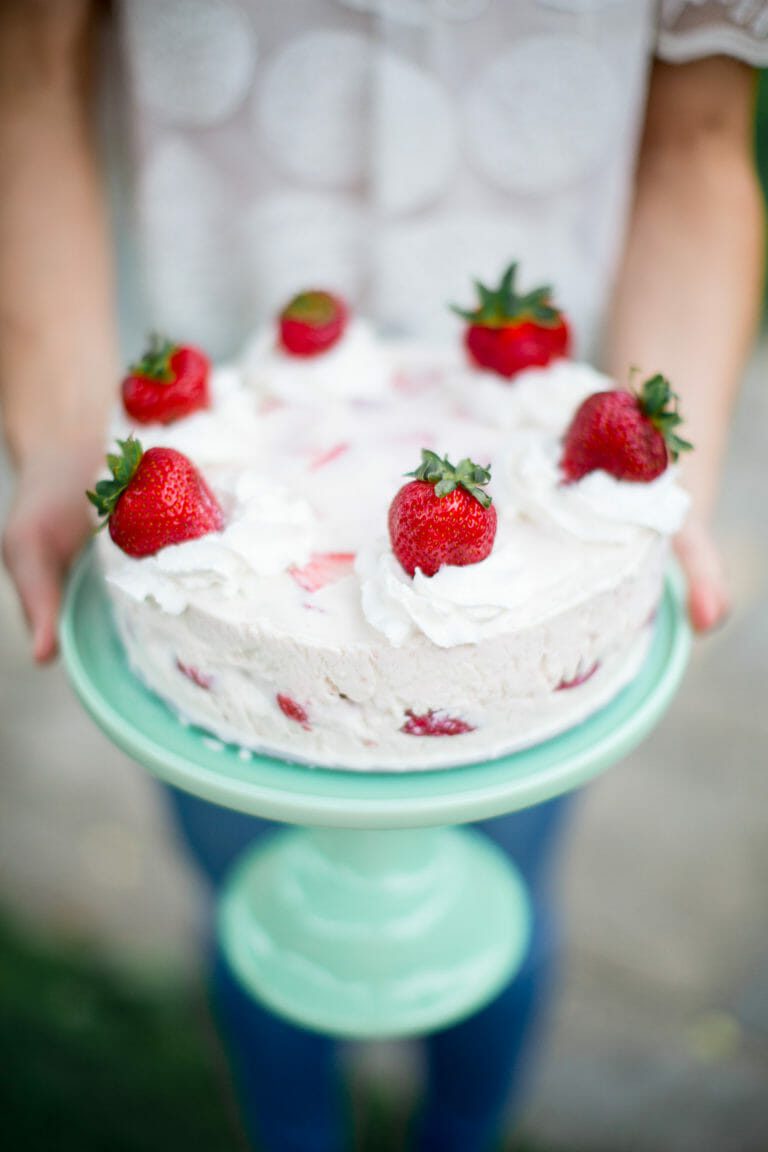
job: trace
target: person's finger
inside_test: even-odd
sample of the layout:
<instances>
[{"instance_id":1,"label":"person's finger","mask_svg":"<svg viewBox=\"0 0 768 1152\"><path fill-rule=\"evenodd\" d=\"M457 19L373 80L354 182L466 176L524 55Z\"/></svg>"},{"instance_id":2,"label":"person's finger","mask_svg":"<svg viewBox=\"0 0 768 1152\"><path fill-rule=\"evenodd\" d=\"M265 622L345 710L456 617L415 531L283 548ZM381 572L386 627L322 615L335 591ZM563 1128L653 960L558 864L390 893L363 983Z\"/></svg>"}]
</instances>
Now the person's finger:
<instances>
[{"instance_id":1,"label":"person's finger","mask_svg":"<svg viewBox=\"0 0 768 1152\"><path fill-rule=\"evenodd\" d=\"M688 581L688 607L691 623L696 632L705 633L722 624L730 611L730 600L727 583L720 554L708 530L697 522L691 522L677 538L675 548Z\"/></svg>"},{"instance_id":2,"label":"person's finger","mask_svg":"<svg viewBox=\"0 0 768 1152\"><path fill-rule=\"evenodd\" d=\"M3 550L4 560L15 585L31 633L33 658L40 663L48 662L57 653L57 622L60 605L62 572L60 563L54 551L46 541L34 533L10 526L6 534Z\"/></svg>"}]
</instances>

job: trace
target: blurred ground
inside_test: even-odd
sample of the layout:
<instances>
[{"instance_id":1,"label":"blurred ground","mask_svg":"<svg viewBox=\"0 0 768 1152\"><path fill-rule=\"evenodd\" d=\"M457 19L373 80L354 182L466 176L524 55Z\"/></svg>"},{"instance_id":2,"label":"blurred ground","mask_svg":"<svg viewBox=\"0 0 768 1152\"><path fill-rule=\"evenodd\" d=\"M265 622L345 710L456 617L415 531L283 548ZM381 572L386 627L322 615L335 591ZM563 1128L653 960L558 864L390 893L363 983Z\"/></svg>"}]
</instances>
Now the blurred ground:
<instances>
[{"instance_id":1,"label":"blurred ground","mask_svg":"<svg viewBox=\"0 0 768 1152\"><path fill-rule=\"evenodd\" d=\"M635 755L591 786L581 798L564 865L564 901L569 930L568 968L527 1114L524 1133L534 1147L579 1152L765 1152L768 1146L768 741L768 605L764 596L768 557L768 501L765 496L765 430L768 426L768 343L753 362L739 406L722 504L721 529L738 601L731 622L720 634L699 644L683 689L660 729ZM39 1114L56 1124L59 1143L29 1130L20 1145L29 1150L70 1146L95 1152L105 1135L89 1144L82 1128L83 1101L75 1086L91 1093L86 1107L105 1123L112 1091L117 1115L127 1106L157 1124L116 1125L112 1149L169 1148L188 1146L213 1150L238 1148L197 981L203 920L203 892L179 855L153 783L100 735L75 702L60 668L38 672L27 661L25 637L5 575L0 582L0 913L14 928L0 938L0 1044L13 1054L0 1094L0 1113L21 1119L25 1100L48 1102ZM364 1068L382 1073L385 1093L408 1097L411 1064L399 1048L370 1048L361 1057ZM41 1093L61 1069L59 1096ZM70 1021L72 1003L83 1004L84 1017ZM379 1136L379 1152L402 1146ZM59 995L60 982L78 994ZM0 490L8 498L7 471Z\"/></svg>"}]
</instances>

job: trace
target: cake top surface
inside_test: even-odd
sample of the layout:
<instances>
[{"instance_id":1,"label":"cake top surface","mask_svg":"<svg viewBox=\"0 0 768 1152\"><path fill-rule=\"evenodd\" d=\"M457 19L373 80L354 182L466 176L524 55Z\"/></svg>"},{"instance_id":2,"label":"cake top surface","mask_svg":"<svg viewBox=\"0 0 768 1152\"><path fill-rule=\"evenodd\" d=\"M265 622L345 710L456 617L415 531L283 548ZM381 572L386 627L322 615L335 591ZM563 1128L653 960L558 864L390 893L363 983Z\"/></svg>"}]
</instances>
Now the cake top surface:
<instances>
[{"instance_id":1,"label":"cake top surface","mask_svg":"<svg viewBox=\"0 0 768 1152\"><path fill-rule=\"evenodd\" d=\"M342 341L322 356L304 360L285 354L269 329L253 338L240 361L213 371L210 406L173 423L134 425L123 412L115 416L113 431L120 438L136 432L145 448L161 445L182 451L200 469L224 511L224 529L138 559L123 554L104 532L100 545L108 580L131 598L151 600L171 615L193 606L237 630L248 624L291 635L305 643L337 646L383 642L399 647L420 637L447 648L527 627L615 583L639 561L658 534L670 535L681 525L688 504L672 466L651 483L631 484L596 470L574 484L564 484L559 465L563 435L582 400L614 385L589 366L566 360L521 372L513 383L469 366L458 349L379 340L363 320L352 320ZM478 563L410 577L394 557L387 534L388 506L426 447L455 461L468 457L491 468L490 491L499 527L490 556Z\"/></svg>"}]
</instances>

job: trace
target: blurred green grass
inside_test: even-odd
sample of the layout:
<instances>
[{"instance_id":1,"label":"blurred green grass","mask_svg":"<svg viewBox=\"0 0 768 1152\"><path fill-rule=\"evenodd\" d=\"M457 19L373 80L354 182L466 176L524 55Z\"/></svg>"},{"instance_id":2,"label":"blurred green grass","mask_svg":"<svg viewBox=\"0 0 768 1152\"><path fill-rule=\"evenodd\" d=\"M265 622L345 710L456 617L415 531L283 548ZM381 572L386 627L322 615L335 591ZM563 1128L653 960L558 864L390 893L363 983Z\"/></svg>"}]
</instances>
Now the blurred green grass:
<instances>
[{"instance_id":1,"label":"blurred green grass","mask_svg":"<svg viewBox=\"0 0 768 1152\"><path fill-rule=\"evenodd\" d=\"M228 1074L202 989L184 988L154 992L123 982L83 951L42 945L0 921L0 1129L5 1147L38 1152L248 1152L238 1125ZM359 1152L404 1152L408 1117L384 1085L363 1096L353 1094ZM514 1140L506 1152L545 1152Z\"/></svg>"},{"instance_id":2,"label":"blurred green grass","mask_svg":"<svg viewBox=\"0 0 768 1152\"><path fill-rule=\"evenodd\" d=\"M755 133L757 163L768 210L768 69L761 72L759 81ZM768 275L766 275L764 298L764 316L768 321ZM768 233L766 239L766 267L768 270Z\"/></svg>"},{"instance_id":3,"label":"blurred green grass","mask_svg":"<svg viewBox=\"0 0 768 1152\"><path fill-rule=\"evenodd\" d=\"M192 1148L215 1152L234 1152L242 1147L228 1112L224 1073L216 1067L217 1053L203 999L189 992L152 994L125 986L82 952L48 949L0 923L0 1046L4 1066L0 1081L0 1126L8 1146L31 1152L104 1152L156 1152Z\"/></svg>"}]
</instances>

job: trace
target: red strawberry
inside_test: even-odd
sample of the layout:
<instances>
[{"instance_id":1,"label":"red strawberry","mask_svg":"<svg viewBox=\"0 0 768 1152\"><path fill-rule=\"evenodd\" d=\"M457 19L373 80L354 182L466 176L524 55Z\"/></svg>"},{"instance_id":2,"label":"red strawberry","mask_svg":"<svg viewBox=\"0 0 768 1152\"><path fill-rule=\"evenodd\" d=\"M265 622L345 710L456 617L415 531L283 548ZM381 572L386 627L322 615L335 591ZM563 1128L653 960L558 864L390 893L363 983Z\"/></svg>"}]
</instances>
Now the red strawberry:
<instances>
[{"instance_id":1,"label":"red strawberry","mask_svg":"<svg viewBox=\"0 0 768 1152\"><path fill-rule=\"evenodd\" d=\"M141 360L130 366L129 373L122 383L122 395L124 408L128 416L138 423L155 423L168 424L210 404L208 380L210 369L209 359L197 348L175 345L154 333L150 339L149 346Z\"/></svg>"},{"instance_id":2,"label":"red strawberry","mask_svg":"<svg viewBox=\"0 0 768 1152\"><path fill-rule=\"evenodd\" d=\"M602 470L619 479L636 482L650 482L664 472L670 460L676 460L682 451L690 450L692 446L676 434L675 430L683 421L677 410L678 398L664 377L658 374L645 381L640 392L617 390L596 393L586 399L577 410L565 436L561 467L568 481L576 481L592 471Z\"/></svg>"},{"instance_id":3,"label":"red strawberry","mask_svg":"<svg viewBox=\"0 0 768 1152\"><path fill-rule=\"evenodd\" d=\"M452 309L469 323L464 339L472 362L509 379L526 368L547 366L554 359L568 355L570 347L570 331L564 316L551 302L552 288L546 287L538 288L525 295L518 295L514 287L518 264L512 263L505 272L497 289L491 289L475 280L479 303L474 310Z\"/></svg>"},{"instance_id":4,"label":"red strawberry","mask_svg":"<svg viewBox=\"0 0 768 1152\"><path fill-rule=\"evenodd\" d=\"M324 353L336 344L344 333L348 318L347 308L343 300L325 291L311 290L299 294L292 299L280 314L279 321L281 346L289 354L301 357L309 357Z\"/></svg>"},{"instance_id":5,"label":"red strawberry","mask_svg":"<svg viewBox=\"0 0 768 1152\"><path fill-rule=\"evenodd\" d=\"M467 733L475 730L473 726L459 718L450 716L443 712L430 710L424 714L416 715L410 708L405 714L407 718L400 731L406 734L420 736L453 736Z\"/></svg>"},{"instance_id":6,"label":"red strawberry","mask_svg":"<svg viewBox=\"0 0 768 1152\"><path fill-rule=\"evenodd\" d=\"M187 457L172 448L154 447L144 453L139 442L132 438L118 443L122 454L106 456L113 479L99 481L88 497L109 526L110 535L116 545L129 555L139 557L151 555L165 547L218 531L223 526L223 514L204 479Z\"/></svg>"},{"instance_id":7,"label":"red strawberry","mask_svg":"<svg viewBox=\"0 0 768 1152\"><path fill-rule=\"evenodd\" d=\"M390 540L394 554L407 573L412 576L418 567L426 577L434 575L443 564L462 566L479 562L488 556L493 546L497 523L496 511L483 487L490 479L490 471L464 459L455 467L428 449L422 449L422 464L411 475L416 478L398 491L390 506L388 519Z\"/></svg>"}]
</instances>

